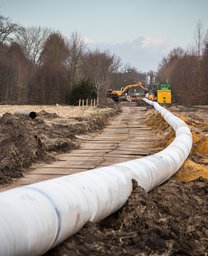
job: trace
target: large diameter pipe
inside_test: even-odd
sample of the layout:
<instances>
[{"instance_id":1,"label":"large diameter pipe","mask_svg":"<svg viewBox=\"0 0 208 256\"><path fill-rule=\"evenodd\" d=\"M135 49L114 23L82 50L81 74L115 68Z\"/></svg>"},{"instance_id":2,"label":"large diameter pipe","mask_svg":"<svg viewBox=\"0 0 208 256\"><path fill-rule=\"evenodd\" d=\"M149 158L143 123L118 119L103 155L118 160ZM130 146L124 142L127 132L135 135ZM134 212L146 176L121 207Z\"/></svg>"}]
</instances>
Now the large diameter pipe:
<instances>
[{"instance_id":1,"label":"large diameter pipe","mask_svg":"<svg viewBox=\"0 0 208 256\"><path fill-rule=\"evenodd\" d=\"M16 110L14 113L14 115L21 116L30 117L31 119L35 119L37 117L37 113L33 111L21 110Z\"/></svg>"},{"instance_id":2,"label":"large diameter pipe","mask_svg":"<svg viewBox=\"0 0 208 256\"><path fill-rule=\"evenodd\" d=\"M148 100L144 100L149 104L153 105L155 109L161 113L164 118L173 128L176 134L175 140L165 149L154 155L113 165L63 177L26 186L0 193L0 255L4 256L11 255L40 255L65 240L66 238L80 230L87 221L98 221L113 213L125 204L132 191L132 179L136 179L139 185L144 188L147 192L162 183L174 174L181 166L187 157L192 147L192 138L190 130L184 122L156 103Z\"/></svg>"}]
</instances>

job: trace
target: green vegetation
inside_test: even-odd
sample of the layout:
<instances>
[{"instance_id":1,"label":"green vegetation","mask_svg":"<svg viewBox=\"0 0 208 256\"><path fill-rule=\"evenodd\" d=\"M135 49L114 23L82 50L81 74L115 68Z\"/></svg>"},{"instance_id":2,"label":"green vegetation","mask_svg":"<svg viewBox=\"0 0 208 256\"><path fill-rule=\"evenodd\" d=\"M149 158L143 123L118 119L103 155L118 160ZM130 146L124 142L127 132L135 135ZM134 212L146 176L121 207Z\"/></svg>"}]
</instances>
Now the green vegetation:
<instances>
[{"instance_id":1,"label":"green vegetation","mask_svg":"<svg viewBox=\"0 0 208 256\"><path fill-rule=\"evenodd\" d=\"M70 104L71 105L78 105L79 101L79 99L85 100L90 99L96 99L96 93L93 85L92 84L89 80L82 80L72 89L69 96L67 97L66 102Z\"/></svg>"}]
</instances>

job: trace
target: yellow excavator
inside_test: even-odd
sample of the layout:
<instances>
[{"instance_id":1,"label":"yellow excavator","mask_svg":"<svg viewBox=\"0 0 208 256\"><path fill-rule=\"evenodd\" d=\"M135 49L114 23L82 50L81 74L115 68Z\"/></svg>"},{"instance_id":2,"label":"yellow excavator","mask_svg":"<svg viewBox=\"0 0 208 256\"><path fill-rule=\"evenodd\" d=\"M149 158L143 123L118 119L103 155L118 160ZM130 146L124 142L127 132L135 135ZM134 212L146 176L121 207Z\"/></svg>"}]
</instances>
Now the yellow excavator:
<instances>
[{"instance_id":1,"label":"yellow excavator","mask_svg":"<svg viewBox=\"0 0 208 256\"><path fill-rule=\"evenodd\" d=\"M129 89L137 87L141 87L144 91L145 92L146 92L149 90L143 86L141 82L136 82L138 83L126 85L125 87L121 88L121 90L114 90L110 89L107 94L108 97L110 97L116 101L118 101L120 97L124 95L124 94L128 92L128 88Z\"/></svg>"}]
</instances>

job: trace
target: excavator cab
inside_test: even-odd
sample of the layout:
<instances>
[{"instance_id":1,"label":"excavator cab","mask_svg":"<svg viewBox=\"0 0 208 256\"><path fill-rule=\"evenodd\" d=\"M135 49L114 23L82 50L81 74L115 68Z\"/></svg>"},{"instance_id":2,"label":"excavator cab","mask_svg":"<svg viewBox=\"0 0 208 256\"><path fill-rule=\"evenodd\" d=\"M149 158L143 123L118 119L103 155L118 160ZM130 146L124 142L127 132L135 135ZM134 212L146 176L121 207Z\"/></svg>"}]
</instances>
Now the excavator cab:
<instances>
[{"instance_id":1,"label":"excavator cab","mask_svg":"<svg viewBox=\"0 0 208 256\"><path fill-rule=\"evenodd\" d=\"M119 102L119 97L117 93L111 89L110 88L107 92L106 97L111 98L116 102Z\"/></svg>"}]
</instances>

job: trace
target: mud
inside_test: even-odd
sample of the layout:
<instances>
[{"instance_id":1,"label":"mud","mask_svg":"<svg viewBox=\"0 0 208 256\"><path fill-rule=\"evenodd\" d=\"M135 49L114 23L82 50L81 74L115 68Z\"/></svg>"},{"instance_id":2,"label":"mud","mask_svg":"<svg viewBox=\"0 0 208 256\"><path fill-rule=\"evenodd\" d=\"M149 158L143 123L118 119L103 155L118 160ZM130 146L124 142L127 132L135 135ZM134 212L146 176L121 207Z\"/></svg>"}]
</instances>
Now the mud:
<instances>
[{"instance_id":1,"label":"mud","mask_svg":"<svg viewBox=\"0 0 208 256\"><path fill-rule=\"evenodd\" d=\"M128 201L124 207L106 219L95 224L89 223L79 232L54 249L50 251L45 255L49 256L70 255L74 256L81 255L148 255L197 255L195 256L205 255L208 250L208 220L207 216L208 208L208 203L207 199L208 193L208 180L201 178L189 183L171 180L148 194L134 182L134 190Z\"/></svg>"},{"instance_id":2,"label":"mud","mask_svg":"<svg viewBox=\"0 0 208 256\"><path fill-rule=\"evenodd\" d=\"M81 141L75 136L102 129L105 125L109 118L117 113L118 110L110 109L98 115L94 114L86 117L82 117L60 118L57 113L50 113L43 110L38 113L38 117L34 119L31 119L27 117L16 116L10 113L5 113L0 119L0 185L4 185L11 182L15 179L23 176L25 171L34 163L44 162L49 163L55 160L55 155L58 153L67 152L78 147Z\"/></svg>"}]
</instances>

